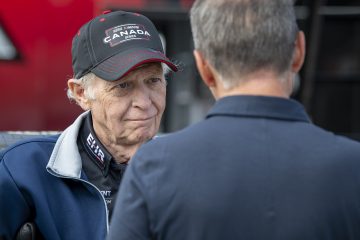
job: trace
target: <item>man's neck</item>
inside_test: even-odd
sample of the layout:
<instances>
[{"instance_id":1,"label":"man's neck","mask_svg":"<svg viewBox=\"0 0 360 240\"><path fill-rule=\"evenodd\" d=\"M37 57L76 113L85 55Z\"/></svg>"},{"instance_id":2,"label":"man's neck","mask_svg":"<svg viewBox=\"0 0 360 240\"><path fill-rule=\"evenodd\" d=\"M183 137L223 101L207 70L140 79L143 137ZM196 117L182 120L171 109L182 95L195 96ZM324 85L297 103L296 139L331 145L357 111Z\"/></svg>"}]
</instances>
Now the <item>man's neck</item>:
<instances>
[{"instance_id":1,"label":"man's neck","mask_svg":"<svg viewBox=\"0 0 360 240\"><path fill-rule=\"evenodd\" d=\"M114 159L117 163L127 163L135 153L142 143L140 143L129 145L124 145L117 143L113 141L103 140L101 139L102 142L104 142L104 146L105 144L107 150L110 152Z\"/></svg>"},{"instance_id":2,"label":"man's neck","mask_svg":"<svg viewBox=\"0 0 360 240\"><path fill-rule=\"evenodd\" d=\"M218 86L213 92L216 99L218 99L226 96L239 95L269 96L289 98L292 88L292 81L289 77L281 79L270 73L262 72L260 73L251 75L246 78L242 79L239 84L233 87L229 88L224 88L222 84L218 84Z\"/></svg>"}]
</instances>

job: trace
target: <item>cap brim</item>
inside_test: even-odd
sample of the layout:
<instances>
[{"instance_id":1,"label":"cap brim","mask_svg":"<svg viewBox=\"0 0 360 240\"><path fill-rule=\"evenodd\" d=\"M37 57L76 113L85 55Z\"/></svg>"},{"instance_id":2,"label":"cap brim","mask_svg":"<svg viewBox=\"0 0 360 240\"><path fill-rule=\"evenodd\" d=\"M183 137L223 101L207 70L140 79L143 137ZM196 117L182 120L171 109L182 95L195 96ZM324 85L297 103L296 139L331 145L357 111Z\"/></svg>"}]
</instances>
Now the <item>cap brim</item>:
<instances>
[{"instance_id":1,"label":"cap brim","mask_svg":"<svg viewBox=\"0 0 360 240\"><path fill-rule=\"evenodd\" d=\"M137 48L125 51L115 55L107 59L103 62L98 65L91 70L95 75L105 80L110 81L114 81L119 79L134 69L143 64L153 62L161 62L166 64L171 70L176 72L178 69L174 63L173 63L161 52L146 48Z\"/></svg>"}]
</instances>

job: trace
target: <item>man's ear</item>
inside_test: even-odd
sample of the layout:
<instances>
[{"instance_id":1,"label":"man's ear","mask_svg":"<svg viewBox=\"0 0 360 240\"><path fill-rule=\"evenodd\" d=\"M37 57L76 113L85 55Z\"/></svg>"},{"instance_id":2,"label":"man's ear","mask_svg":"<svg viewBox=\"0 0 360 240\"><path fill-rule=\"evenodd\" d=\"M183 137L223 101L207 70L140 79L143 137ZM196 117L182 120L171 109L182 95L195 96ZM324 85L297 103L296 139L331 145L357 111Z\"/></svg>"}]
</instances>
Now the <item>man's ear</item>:
<instances>
[{"instance_id":1,"label":"man's ear","mask_svg":"<svg viewBox=\"0 0 360 240\"><path fill-rule=\"evenodd\" d=\"M209 88L212 88L216 87L216 81L214 76L214 72L212 68L208 63L206 60L199 51L195 50L194 50L193 54L194 54L196 65L200 75L203 81Z\"/></svg>"},{"instance_id":2,"label":"man's ear","mask_svg":"<svg viewBox=\"0 0 360 240\"><path fill-rule=\"evenodd\" d=\"M305 38L305 36L303 32L301 31L299 31L297 35L297 38L295 42L295 47L293 59L291 67L292 71L295 73L299 72L304 62L306 49Z\"/></svg>"},{"instance_id":3,"label":"man's ear","mask_svg":"<svg viewBox=\"0 0 360 240\"><path fill-rule=\"evenodd\" d=\"M68 87L72 93L75 99L77 104L84 110L88 110L90 108L90 104L88 99L85 95L85 90L83 86L75 81L74 79L69 79L67 83L68 85Z\"/></svg>"}]
</instances>

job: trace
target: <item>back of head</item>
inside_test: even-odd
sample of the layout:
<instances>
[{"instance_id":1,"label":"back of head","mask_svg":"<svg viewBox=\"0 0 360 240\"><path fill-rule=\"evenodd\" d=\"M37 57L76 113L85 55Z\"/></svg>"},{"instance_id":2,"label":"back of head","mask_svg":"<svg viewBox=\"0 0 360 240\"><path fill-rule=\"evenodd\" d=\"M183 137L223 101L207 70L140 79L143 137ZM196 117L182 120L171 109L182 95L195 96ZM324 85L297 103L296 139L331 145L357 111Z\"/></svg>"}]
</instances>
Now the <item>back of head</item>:
<instances>
[{"instance_id":1,"label":"back of head","mask_svg":"<svg viewBox=\"0 0 360 240\"><path fill-rule=\"evenodd\" d=\"M294 50L296 36L298 31L294 9L294 0L196 0L191 10L191 24L193 33L195 48L202 54L221 76L229 81L234 81L239 75L244 76L260 70L270 70L279 75L289 70ZM235 82L227 82L228 85L235 85Z\"/></svg>"}]
</instances>

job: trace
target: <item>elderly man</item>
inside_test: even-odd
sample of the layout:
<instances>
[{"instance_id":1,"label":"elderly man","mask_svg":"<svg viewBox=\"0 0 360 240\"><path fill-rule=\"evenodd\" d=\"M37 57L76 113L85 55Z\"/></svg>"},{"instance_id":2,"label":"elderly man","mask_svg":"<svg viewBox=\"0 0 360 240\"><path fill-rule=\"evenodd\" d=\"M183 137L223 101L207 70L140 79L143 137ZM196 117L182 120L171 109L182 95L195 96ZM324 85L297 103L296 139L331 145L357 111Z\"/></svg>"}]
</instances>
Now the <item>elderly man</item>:
<instances>
[{"instance_id":1,"label":"elderly man","mask_svg":"<svg viewBox=\"0 0 360 240\"><path fill-rule=\"evenodd\" d=\"M61 135L31 140L14 145L2 153L0 167L0 236L5 239L14 239L17 232L24 222L30 221L34 222L45 239L105 239L108 229L108 223L111 216L114 202L122 176L127 163L140 145L152 138L157 133L165 106L166 84L164 76L165 65L176 72L177 68L165 55L162 44L155 26L144 16L129 12L117 11L96 17L81 27L73 40L72 50L74 77L68 81L68 96L85 110Z\"/></svg>"},{"instance_id":2,"label":"elderly man","mask_svg":"<svg viewBox=\"0 0 360 240\"><path fill-rule=\"evenodd\" d=\"M196 0L191 11L191 21L195 45L195 58L200 75L217 100L204 121L174 134L157 138L142 146L131 161L123 180L111 224L109 239L144 239L199 240L203 239L290 240L340 240L360 239L360 144L322 129L311 123L301 104L289 98L292 88L293 80L303 63L305 49L304 34L298 31L292 0Z\"/></svg>"}]
</instances>

